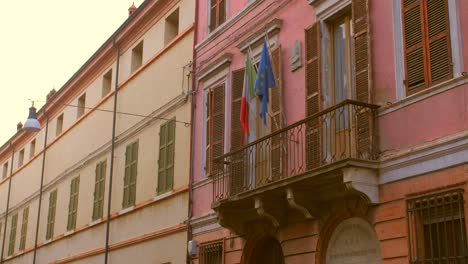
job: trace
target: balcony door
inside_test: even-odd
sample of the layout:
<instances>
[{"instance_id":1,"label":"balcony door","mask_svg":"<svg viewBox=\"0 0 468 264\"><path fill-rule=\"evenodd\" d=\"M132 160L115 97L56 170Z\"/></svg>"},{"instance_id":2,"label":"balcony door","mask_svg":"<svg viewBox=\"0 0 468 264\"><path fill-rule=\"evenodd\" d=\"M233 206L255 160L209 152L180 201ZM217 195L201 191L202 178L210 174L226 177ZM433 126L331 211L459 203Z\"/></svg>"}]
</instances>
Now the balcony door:
<instances>
[{"instance_id":1,"label":"balcony door","mask_svg":"<svg viewBox=\"0 0 468 264\"><path fill-rule=\"evenodd\" d=\"M328 22L330 65L331 72L330 74L329 91L327 92L330 96L329 100L330 106L335 106L348 99L353 99L355 94L353 70L354 61L352 49L353 49L353 32L351 15L344 15L332 20ZM324 161L332 162L351 156L351 144L353 122L350 114L352 110L350 105L346 105L338 108L325 117L323 126L324 150Z\"/></svg>"}]
</instances>

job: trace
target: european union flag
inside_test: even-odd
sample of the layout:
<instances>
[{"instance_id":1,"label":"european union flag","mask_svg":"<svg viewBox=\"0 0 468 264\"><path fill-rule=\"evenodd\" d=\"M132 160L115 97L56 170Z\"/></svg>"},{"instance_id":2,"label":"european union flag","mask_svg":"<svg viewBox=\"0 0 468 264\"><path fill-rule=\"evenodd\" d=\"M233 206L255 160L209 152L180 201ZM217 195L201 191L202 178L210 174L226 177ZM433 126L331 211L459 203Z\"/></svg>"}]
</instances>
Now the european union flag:
<instances>
[{"instance_id":1,"label":"european union flag","mask_svg":"<svg viewBox=\"0 0 468 264\"><path fill-rule=\"evenodd\" d=\"M266 39L265 38L263 45L257 76L256 82L254 87L255 95L258 96L260 101L261 101L260 112L259 114L261 118L263 118L264 123L266 126L266 116L268 109L269 96L268 89L276 87L275 79L274 75L267 45Z\"/></svg>"}]
</instances>

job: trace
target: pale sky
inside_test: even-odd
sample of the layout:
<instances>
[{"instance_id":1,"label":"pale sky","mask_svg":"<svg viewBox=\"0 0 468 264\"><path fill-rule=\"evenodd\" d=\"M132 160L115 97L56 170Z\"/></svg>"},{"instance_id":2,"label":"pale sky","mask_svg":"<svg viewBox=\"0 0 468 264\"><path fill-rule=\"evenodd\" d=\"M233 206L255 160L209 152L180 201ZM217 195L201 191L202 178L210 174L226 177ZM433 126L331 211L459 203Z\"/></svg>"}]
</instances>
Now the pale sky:
<instances>
[{"instance_id":1,"label":"pale sky","mask_svg":"<svg viewBox=\"0 0 468 264\"><path fill-rule=\"evenodd\" d=\"M134 3L137 8L144 0L14 0L1 0L2 12L0 16L0 130L0 147L16 133L16 126L18 122L24 123L27 118L29 108L31 104L28 99L44 101L49 91L54 88L58 91L63 85L119 27L128 18L128 8ZM42 102L34 104L39 109L43 104Z\"/></svg>"}]
</instances>

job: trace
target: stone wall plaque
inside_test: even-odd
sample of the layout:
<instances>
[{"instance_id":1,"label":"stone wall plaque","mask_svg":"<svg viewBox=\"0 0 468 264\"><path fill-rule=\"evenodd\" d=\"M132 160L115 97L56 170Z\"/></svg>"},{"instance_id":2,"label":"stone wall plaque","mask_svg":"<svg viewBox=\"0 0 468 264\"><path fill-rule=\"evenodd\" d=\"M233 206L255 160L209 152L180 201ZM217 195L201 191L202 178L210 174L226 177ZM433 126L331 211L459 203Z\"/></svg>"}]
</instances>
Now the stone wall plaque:
<instances>
[{"instance_id":1,"label":"stone wall plaque","mask_svg":"<svg viewBox=\"0 0 468 264\"><path fill-rule=\"evenodd\" d=\"M378 240L371 225L363 219L355 217L346 220L340 223L333 232L327 247L326 260L326 264L381 264L382 260L380 254L380 248Z\"/></svg>"}]
</instances>

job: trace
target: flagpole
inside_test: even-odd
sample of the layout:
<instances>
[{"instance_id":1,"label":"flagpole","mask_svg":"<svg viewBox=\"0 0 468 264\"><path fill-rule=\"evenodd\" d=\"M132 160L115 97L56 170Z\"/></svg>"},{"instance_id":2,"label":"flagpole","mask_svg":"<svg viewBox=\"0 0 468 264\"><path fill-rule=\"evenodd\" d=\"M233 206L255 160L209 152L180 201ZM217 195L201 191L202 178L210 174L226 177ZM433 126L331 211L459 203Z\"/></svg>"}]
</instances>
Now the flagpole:
<instances>
[{"instance_id":1,"label":"flagpole","mask_svg":"<svg viewBox=\"0 0 468 264\"><path fill-rule=\"evenodd\" d=\"M270 50L270 44L268 36L267 28L265 26L265 40L267 44L267 51L270 58L272 58L272 56ZM282 128L277 120L273 116L269 107L267 110L267 112L270 118L274 121L276 126L277 126L278 130ZM277 88L277 89L281 89L280 83L277 78L277 73L276 75L274 67L272 67L272 71L274 75L275 81L278 81ZM280 95L280 109L282 110L281 103L281 92ZM281 110L281 114L283 114L283 110L282 112Z\"/></svg>"}]
</instances>

